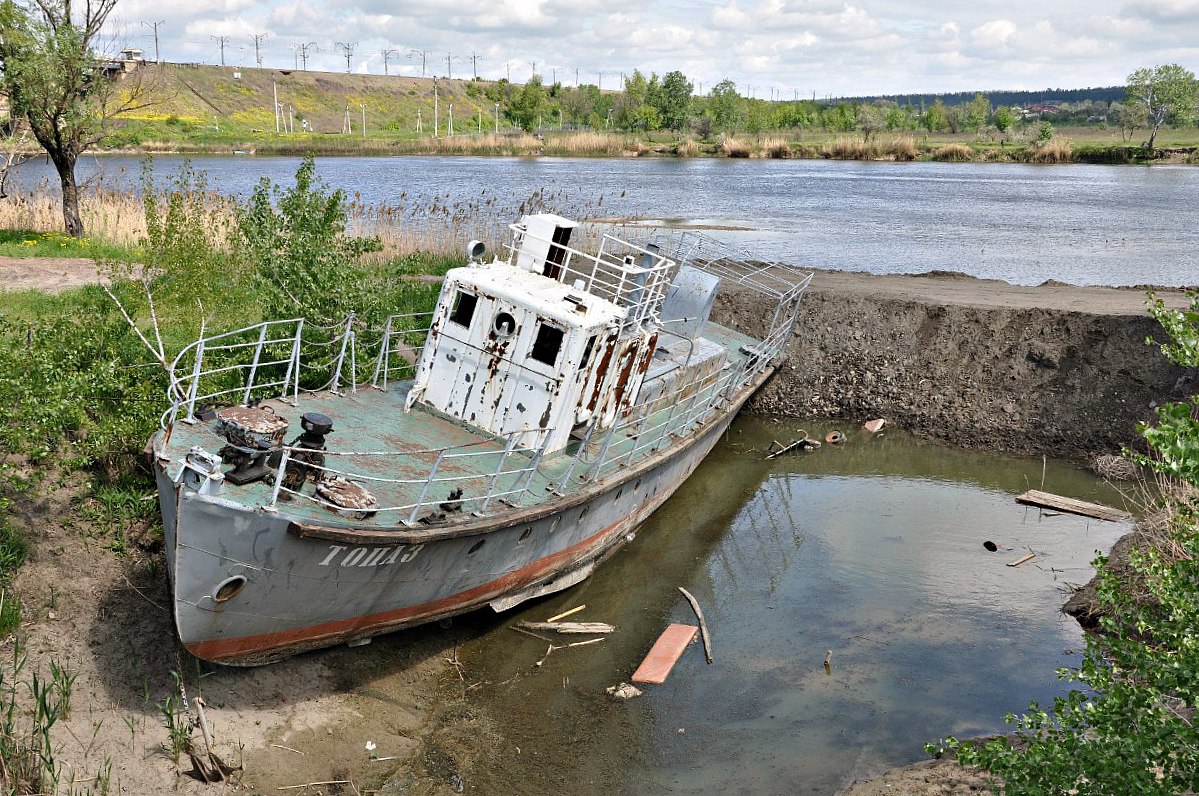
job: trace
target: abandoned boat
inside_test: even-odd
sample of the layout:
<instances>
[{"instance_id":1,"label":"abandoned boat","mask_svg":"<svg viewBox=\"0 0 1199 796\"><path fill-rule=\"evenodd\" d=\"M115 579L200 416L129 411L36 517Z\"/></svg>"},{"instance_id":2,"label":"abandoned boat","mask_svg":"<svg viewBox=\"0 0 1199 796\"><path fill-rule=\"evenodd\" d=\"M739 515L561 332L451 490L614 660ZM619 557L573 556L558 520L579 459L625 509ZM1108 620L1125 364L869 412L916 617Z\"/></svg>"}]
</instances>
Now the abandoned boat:
<instances>
[{"instance_id":1,"label":"abandoned boat","mask_svg":"<svg viewBox=\"0 0 1199 796\"><path fill-rule=\"evenodd\" d=\"M296 319L273 321L195 341L171 365L170 406L150 444L163 516L175 621L182 643L197 657L230 665L257 665L335 643L361 644L381 633L488 606L498 611L578 583L626 541L696 468L746 401L773 374L789 339L809 277L781 264L756 261L695 233L662 233L641 245L604 234L592 255L571 247L578 223L552 214L535 214L514 223L506 255L484 263L482 245L472 241L467 265L448 271L433 312L390 317L372 333L352 317L333 330ZM755 336L708 320L719 291L731 291L754 318Z\"/></svg>"}]
</instances>

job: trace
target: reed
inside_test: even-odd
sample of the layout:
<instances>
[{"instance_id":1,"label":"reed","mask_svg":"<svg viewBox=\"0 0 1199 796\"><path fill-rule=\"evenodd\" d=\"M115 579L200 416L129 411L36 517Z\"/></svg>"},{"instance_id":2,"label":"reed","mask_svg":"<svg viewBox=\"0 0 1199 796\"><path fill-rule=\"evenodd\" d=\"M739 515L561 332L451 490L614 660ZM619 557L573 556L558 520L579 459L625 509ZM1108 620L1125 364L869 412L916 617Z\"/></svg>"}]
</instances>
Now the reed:
<instances>
[{"instance_id":1,"label":"reed","mask_svg":"<svg viewBox=\"0 0 1199 796\"><path fill-rule=\"evenodd\" d=\"M724 156L731 158L748 158L751 154L751 149L748 143L731 135L726 135L722 136L721 149Z\"/></svg>"},{"instance_id":2,"label":"reed","mask_svg":"<svg viewBox=\"0 0 1199 796\"><path fill-rule=\"evenodd\" d=\"M1073 147L1070 139L1060 136L1054 136L1031 150L1031 162L1048 164L1057 163L1065 163L1073 161Z\"/></svg>"},{"instance_id":3,"label":"reed","mask_svg":"<svg viewBox=\"0 0 1199 796\"><path fill-rule=\"evenodd\" d=\"M916 159L920 153L915 141L911 136L901 136L892 140L887 143L887 152L897 161L911 161Z\"/></svg>"},{"instance_id":4,"label":"reed","mask_svg":"<svg viewBox=\"0 0 1199 796\"><path fill-rule=\"evenodd\" d=\"M932 155L932 159L937 161L956 162L972 162L975 158L974 150L964 144L952 143L939 148Z\"/></svg>"},{"instance_id":5,"label":"reed","mask_svg":"<svg viewBox=\"0 0 1199 796\"><path fill-rule=\"evenodd\" d=\"M825 143L821 149L821 156L827 159L850 160L864 160L879 159L883 154L883 150L877 141L873 142L868 142L854 138L839 137L833 141Z\"/></svg>"},{"instance_id":6,"label":"reed","mask_svg":"<svg viewBox=\"0 0 1199 796\"><path fill-rule=\"evenodd\" d=\"M675 154L681 158L689 158L698 156L700 152L700 148L698 143L694 139L687 137L678 143L675 150Z\"/></svg>"},{"instance_id":7,"label":"reed","mask_svg":"<svg viewBox=\"0 0 1199 796\"><path fill-rule=\"evenodd\" d=\"M764 139L761 143L761 152L763 157L773 159L782 159L792 157L791 147L785 139L781 137L771 137Z\"/></svg>"}]
</instances>

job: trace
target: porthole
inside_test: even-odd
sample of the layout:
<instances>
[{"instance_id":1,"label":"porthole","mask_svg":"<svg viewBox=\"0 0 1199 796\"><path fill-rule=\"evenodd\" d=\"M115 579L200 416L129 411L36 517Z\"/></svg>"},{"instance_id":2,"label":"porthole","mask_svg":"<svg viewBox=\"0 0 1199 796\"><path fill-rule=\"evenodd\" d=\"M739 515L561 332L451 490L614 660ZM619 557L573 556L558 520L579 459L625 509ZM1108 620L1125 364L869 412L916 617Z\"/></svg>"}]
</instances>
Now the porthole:
<instances>
[{"instance_id":1,"label":"porthole","mask_svg":"<svg viewBox=\"0 0 1199 796\"><path fill-rule=\"evenodd\" d=\"M504 338L511 336L516 331L516 321L513 315L507 312L498 312L493 321L493 332L497 337Z\"/></svg>"},{"instance_id":2,"label":"porthole","mask_svg":"<svg viewBox=\"0 0 1199 796\"><path fill-rule=\"evenodd\" d=\"M532 527L527 527L521 534L518 540L518 544L524 544L530 537L532 533Z\"/></svg>"},{"instance_id":3,"label":"porthole","mask_svg":"<svg viewBox=\"0 0 1199 796\"><path fill-rule=\"evenodd\" d=\"M474 554L476 552L481 548L482 548L486 540L484 539L480 539L470 547L468 551L468 555Z\"/></svg>"},{"instance_id":4,"label":"porthole","mask_svg":"<svg viewBox=\"0 0 1199 796\"><path fill-rule=\"evenodd\" d=\"M247 583L247 579L241 575L236 575L225 579L216 586L211 595L213 600L218 603L222 603L231 599L239 593Z\"/></svg>"}]
</instances>

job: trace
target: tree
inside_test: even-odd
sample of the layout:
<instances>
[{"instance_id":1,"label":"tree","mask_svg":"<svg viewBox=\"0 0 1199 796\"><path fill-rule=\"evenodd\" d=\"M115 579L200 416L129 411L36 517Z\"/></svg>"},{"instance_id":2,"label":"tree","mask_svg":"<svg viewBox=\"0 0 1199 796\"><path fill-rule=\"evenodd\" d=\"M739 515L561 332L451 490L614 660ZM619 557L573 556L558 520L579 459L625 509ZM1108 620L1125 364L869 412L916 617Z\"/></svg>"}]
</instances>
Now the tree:
<instances>
[{"instance_id":1,"label":"tree","mask_svg":"<svg viewBox=\"0 0 1199 796\"><path fill-rule=\"evenodd\" d=\"M938 98L933 105L926 110L922 117L922 124L930 133L937 132L945 129L948 125L948 120L945 107L942 101Z\"/></svg>"},{"instance_id":2,"label":"tree","mask_svg":"<svg viewBox=\"0 0 1199 796\"><path fill-rule=\"evenodd\" d=\"M1017 118L1015 113L1009 106L1001 106L995 110L993 117L993 121L996 128L1003 137L1011 130L1015 123Z\"/></svg>"},{"instance_id":3,"label":"tree","mask_svg":"<svg viewBox=\"0 0 1199 796\"><path fill-rule=\"evenodd\" d=\"M867 144L880 131L886 127L887 109L885 105L875 104L865 104L858 106L856 112L856 128L863 133L864 140Z\"/></svg>"},{"instance_id":4,"label":"tree","mask_svg":"<svg viewBox=\"0 0 1199 796\"><path fill-rule=\"evenodd\" d=\"M13 119L23 119L55 167L61 184L63 216L66 233L76 237L84 235L75 170L78 157L104 137L112 117L145 105L139 79L135 78L118 92L118 82L105 74L105 62L94 50L96 39L117 0L88 0L80 15L71 0L35 0L36 7L19 6L14 0L0 1L0 85L8 97Z\"/></svg>"},{"instance_id":5,"label":"tree","mask_svg":"<svg viewBox=\"0 0 1199 796\"><path fill-rule=\"evenodd\" d=\"M964 108L964 128L971 131L977 131L986 125L991 112L991 106L985 95L977 92L973 99Z\"/></svg>"},{"instance_id":6,"label":"tree","mask_svg":"<svg viewBox=\"0 0 1199 796\"><path fill-rule=\"evenodd\" d=\"M548 98L540 77L533 74L523 87L512 96L508 106L507 112L517 126L530 133L538 123L548 104Z\"/></svg>"},{"instance_id":7,"label":"tree","mask_svg":"<svg viewBox=\"0 0 1199 796\"><path fill-rule=\"evenodd\" d=\"M733 81L725 79L715 85L710 91L708 103L708 108L716 128L722 131L728 131L734 129L739 123L742 110L741 98Z\"/></svg>"},{"instance_id":8,"label":"tree","mask_svg":"<svg viewBox=\"0 0 1199 796\"><path fill-rule=\"evenodd\" d=\"M693 90L693 85L682 72L676 70L667 73L663 79L661 89L659 93L658 111L662 126L675 131L679 131L685 127L690 116L691 98Z\"/></svg>"},{"instance_id":9,"label":"tree","mask_svg":"<svg viewBox=\"0 0 1199 796\"><path fill-rule=\"evenodd\" d=\"M1177 64L1169 64L1136 70L1127 77L1126 100L1129 105L1139 108L1144 112L1151 133L1144 147L1152 152L1157 132L1166 123L1185 124L1194 120L1199 112L1199 83L1192 72Z\"/></svg>"},{"instance_id":10,"label":"tree","mask_svg":"<svg viewBox=\"0 0 1199 796\"><path fill-rule=\"evenodd\" d=\"M660 93L656 75L648 79L638 70L634 70L633 75L625 80L623 93L618 97L615 108L615 125L626 130L656 130L660 123L659 113L653 101Z\"/></svg>"}]
</instances>

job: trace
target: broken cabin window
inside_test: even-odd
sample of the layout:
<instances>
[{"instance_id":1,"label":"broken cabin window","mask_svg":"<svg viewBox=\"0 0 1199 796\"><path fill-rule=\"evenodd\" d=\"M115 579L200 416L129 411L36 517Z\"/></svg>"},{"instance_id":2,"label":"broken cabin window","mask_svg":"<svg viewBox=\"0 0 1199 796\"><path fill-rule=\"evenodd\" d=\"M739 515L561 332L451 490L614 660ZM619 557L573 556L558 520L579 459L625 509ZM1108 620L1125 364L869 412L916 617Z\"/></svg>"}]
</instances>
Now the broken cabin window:
<instances>
[{"instance_id":1,"label":"broken cabin window","mask_svg":"<svg viewBox=\"0 0 1199 796\"><path fill-rule=\"evenodd\" d=\"M580 365L580 369L585 369L588 365L597 339L597 335L591 335L586 342Z\"/></svg>"},{"instance_id":2,"label":"broken cabin window","mask_svg":"<svg viewBox=\"0 0 1199 796\"><path fill-rule=\"evenodd\" d=\"M459 290L456 295L449 320L469 329L477 303L477 295Z\"/></svg>"},{"instance_id":3,"label":"broken cabin window","mask_svg":"<svg viewBox=\"0 0 1199 796\"><path fill-rule=\"evenodd\" d=\"M539 326L530 353L531 358L548 365L553 366L560 351L564 337L564 331L543 322Z\"/></svg>"}]
</instances>

